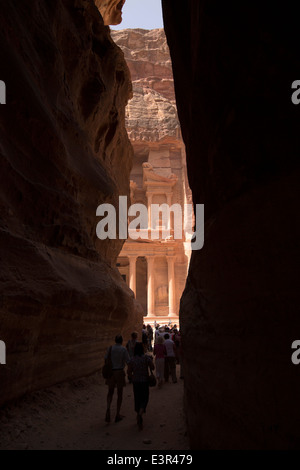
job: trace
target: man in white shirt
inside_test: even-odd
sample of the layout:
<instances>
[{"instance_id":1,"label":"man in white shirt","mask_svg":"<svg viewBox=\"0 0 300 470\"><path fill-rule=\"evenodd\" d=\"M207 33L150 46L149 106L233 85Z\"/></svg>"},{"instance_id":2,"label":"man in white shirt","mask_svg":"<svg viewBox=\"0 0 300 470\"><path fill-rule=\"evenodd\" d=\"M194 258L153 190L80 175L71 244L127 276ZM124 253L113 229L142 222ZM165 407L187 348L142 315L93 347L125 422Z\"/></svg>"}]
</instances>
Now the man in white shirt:
<instances>
[{"instance_id":1,"label":"man in white shirt","mask_svg":"<svg viewBox=\"0 0 300 470\"><path fill-rule=\"evenodd\" d=\"M124 369L126 365L130 360L128 352L126 348L122 346L123 341L123 337L121 335L117 335L115 339L115 344L108 349L104 359L112 358L111 359L113 373L112 377L106 379L106 384L108 385L107 406L105 421L110 423L110 409L114 393L115 386L117 388L117 411L115 419L115 423L121 421L123 417L120 413L123 395L123 388L125 385L125 373Z\"/></svg>"},{"instance_id":2,"label":"man in white shirt","mask_svg":"<svg viewBox=\"0 0 300 470\"><path fill-rule=\"evenodd\" d=\"M169 380L169 375L171 374L172 379L173 383L177 383L176 370L176 349L175 344L170 338L169 334L167 332L164 336L165 341L164 344L166 348L167 354L166 358L165 359L165 369L164 373L165 377L165 381L168 382Z\"/></svg>"}]
</instances>

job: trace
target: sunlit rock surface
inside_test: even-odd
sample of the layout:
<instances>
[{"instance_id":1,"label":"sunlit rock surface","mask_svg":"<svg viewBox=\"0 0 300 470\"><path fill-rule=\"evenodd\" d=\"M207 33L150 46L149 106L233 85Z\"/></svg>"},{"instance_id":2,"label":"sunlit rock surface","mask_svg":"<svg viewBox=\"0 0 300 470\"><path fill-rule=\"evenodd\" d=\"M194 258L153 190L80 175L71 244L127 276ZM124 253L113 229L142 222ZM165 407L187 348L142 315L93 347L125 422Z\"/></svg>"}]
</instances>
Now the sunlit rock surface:
<instances>
[{"instance_id":1,"label":"sunlit rock surface","mask_svg":"<svg viewBox=\"0 0 300 470\"><path fill-rule=\"evenodd\" d=\"M127 0L95 0L95 3L99 10L102 16L105 25L119 25L122 21L122 9L126 1Z\"/></svg>"},{"instance_id":2,"label":"sunlit rock surface","mask_svg":"<svg viewBox=\"0 0 300 470\"><path fill-rule=\"evenodd\" d=\"M133 144L144 141L147 147L147 142L172 141L181 140L176 106L175 102L174 85L170 55L165 34L163 29L148 30L138 29L128 29L120 31L112 31L113 40L122 48L131 73L133 88L133 98L129 103L126 110L126 126L130 140Z\"/></svg>"},{"instance_id":3,"label":"sunlit rock surface","mask_svg":"<svg viewBox=\"0 0 300 470\"><path fill-rule=\"evenodd\" d=\"M178 204L184 213L184 204L191 203L191 194L187 180L185 150L181 135L175 102L174 87L170 54L163 29L148 30L140 29L128 29L111 33L114 40L123 50L132 76L134 94L126 109L126 127L134 149L134 162L131 174L131 202L142 203L148 206L152 203L159 204ZM134 243L131 239L126 242L120 254L119 264L122 274L130 279L130 264L136 268L136 282L132 282L133 288L136 284L136 295L146 314L145 322L161 324L169 323L178 324L178 318L180 299L185 286L190 256L190 245L183 240L172 240L172 235L167 241L163 238L157 241ZM148 287L148 272L155 281ZM151 264L151 255L156 259ZM137 262L132 261L135 253Z\"/></svg>"}]
</instances>

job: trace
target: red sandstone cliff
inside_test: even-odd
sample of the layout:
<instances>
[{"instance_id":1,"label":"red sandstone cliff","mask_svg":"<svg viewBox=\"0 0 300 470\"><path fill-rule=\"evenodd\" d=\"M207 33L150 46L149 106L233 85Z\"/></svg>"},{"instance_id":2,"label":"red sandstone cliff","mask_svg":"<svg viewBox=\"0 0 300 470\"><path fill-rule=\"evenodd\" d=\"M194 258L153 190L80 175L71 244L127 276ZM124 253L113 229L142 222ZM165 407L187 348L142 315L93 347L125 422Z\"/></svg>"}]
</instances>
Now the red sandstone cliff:
<instances>
[{"instance_id":1,"label":"red sandstone cliff","mask_svg":"<svg viewBox=\"0 0 300 470\"><path fill-rule=\"evenodd\" d=\"M141 145L148 146L156 142L162 141L166 143L181 141L180 129L175 101L174 85L171 60L165 34L163 29L148 30L138 29L127 29L119 31L112 31L112 36L117 45L121 47L131 73L133 89L133 98L128 104L126 111L126 126L129 137L134 146Z\"/></svg>"},{"instance_id":2,"label":"red sandstone cliff","mask_svg":"<svg viewBox=\"0 0 300 470\"><path fill-rule=\"evenodd\" d=\"M110 37L109 28L104 26L100 13L91 0L63 0L41 1L33 0L29 2L9 1L1 5L0 28L0 47L1 79L7 84L7 105L1 107L0 128L0 239L0 339L7 343L7 366L0 366L1 382L0 404L25 392L71 378L83 376L98 370L102 364L104 349L118 331L127 335L141 324L142 316L129 290L114 267L116 258L123 245L118 241L99 241L96 237L96 207L103 202L117 203L119 194L129 194L129 178L132 162L132 150L125 128L125 106L131 94L130 78L123 54Z\"/></svg>"}]
</instances>

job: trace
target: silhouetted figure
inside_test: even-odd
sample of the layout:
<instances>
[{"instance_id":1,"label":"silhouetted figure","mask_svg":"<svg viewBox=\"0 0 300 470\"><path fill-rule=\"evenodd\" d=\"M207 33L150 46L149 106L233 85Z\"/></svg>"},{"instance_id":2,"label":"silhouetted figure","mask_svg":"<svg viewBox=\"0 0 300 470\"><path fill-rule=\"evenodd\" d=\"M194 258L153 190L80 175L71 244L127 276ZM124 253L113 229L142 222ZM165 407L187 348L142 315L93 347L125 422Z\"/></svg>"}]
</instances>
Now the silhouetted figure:
<instances>
[{"instance_id":1,"label":"silhouetted figure","mask_svg":"<svg viewBox=\"0 0 300 470\"><path fill-rule=\"evenodd\" d=\"M127 342L126 347L127 350L129 355L130 359L134 356L134 350L137 340L138 335L137 332L133 332L131 335L131 339Z\"/></svg>"},{"instance_id":2,"label":"silhouetted figure","mask_svg":"<svg viewBox=\"0 0 300 470\"><path fill-rule=\"evenodd\" d=\"M111 358L113 373L112 377L106 379L106 383L108 386L107 405L107 409L105 419L106 422L110 422L110 409L114 392L115 387L117 387L117 411L115 419L115 422L119 422L123 417L120 413L123 395L123 387L126 385L125 380L125 371L124 371L126 364L128 364L130 359L126 348L122 346L123 338L120 334L115 337L115 344L111 348L111 352L109 347L105 356L106 360L109 356L111 354Z\"/></svg>"},{"instance_id":3,"label":"silhouetted figure","mask_svg":"<svg viewBox=\"0 0 300 470\"><path fill-rule=\"evenodd\" d=\"M131 339L127 342L126 347L127 350L129 355L130 359L134 357L134 352L135 346L137 342L137 338L138 336L137 332L133 332L131 335ZM129 382L132 383L131 379L129 377Z\"/></svg>"},{"instance_id":4,"label":"silhouetted figure","mask_svg":"<svg viewBox=\"0 0 300 470\"><path fill-rule=\"evenodd\" d=\"M135 344L134 357L130 361L128 365L128 377L132 380L133 384L134 396L134 402L135 410L137 414L137 423L140 430L144 429L143 428L143 415L146 411L146 409L149 399L149 369L154 371L154 365L151 357L144 354L144 347L142 343L138 342Z\"/></svg>"},{"instance_id":5,"label":"silhouetted figure","mask_svg":"<svg viewBox=\"0 0 300 470\"><path fill-rule=\"evenodd\" d=\"M169 380L169 375L171 375L173 383L177 383L176 370L176 351L175 344L170 338L169 334L167 332L164 336L165 340L164 344L166 349L167 354L165 360L165 369L164 373L165 377L165 381L168 382Z\"/></svg>"},{"instance_id":6,"label":"silhouetted figure","mask_svg":"<svg viewBox=\"0 0 300 470\"><path fill-rule=\"evenodd\" d=\"M180 364L180 360L181 344L181 337L180 332L176 329L174 329L174 333L172 337L173 342L175 343L176 359L177 364Z\"/></svg>"},{"instance_id":7,"label":"silhouetted figure","mask_svg":"<svg viewBox=\"0 0 300 470\"><path fill-rule=\"evenodd\" d=\"M150 324L148 324L147 327L147 337L148 347L148 351L152 352L153 348L152 349L153 334L153 330Z\"/></svg>"},{"instance_id":8,"label":"silhouetted figure","mask_svg":"<svg viewBox=\"0 0 300 470\"><path fill-rule=\"evenodd\" d=\"M156 375L158 382L158 388L161 388L163 384L164 374L165 362L165 358L167 354L167 352L164 344L164 340L162 336L158 336L156 344L154 346L155 365L156 369Z\"/></svg>"},{"instance_id":9,"label":"silhouetted figure","mask_svg":"<svg viewBox=\"0 0 300 470\"><path fill-rule=\"evenodd\" d=\"M143 325L142 334L142 343L144 348L144 352L146 353L148 349L148 332L146 326L147 325Z\"/></svg>"}]
</instances>

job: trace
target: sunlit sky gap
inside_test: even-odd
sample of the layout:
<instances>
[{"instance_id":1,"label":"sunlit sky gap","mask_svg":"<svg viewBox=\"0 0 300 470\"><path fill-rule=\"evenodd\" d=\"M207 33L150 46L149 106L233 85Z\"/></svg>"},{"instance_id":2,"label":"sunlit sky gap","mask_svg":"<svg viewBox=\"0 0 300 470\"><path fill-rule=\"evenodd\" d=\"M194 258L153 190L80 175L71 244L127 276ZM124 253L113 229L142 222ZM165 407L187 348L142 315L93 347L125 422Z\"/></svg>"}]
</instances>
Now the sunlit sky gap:
<instances>
[{"instance_id":1,"label":"sunlit sky gap","mask_svg":"<svg viewBox=\"0 0 300 470\"><path fill-rule=\"evenodd\" d=\"M111 30L118 30L130 28L135 28L150 29L163 28L162 9L161 0L127 0L123 8L123 20L121 24L116 26L111 26Z\"/></svg>"}]
</instances>

